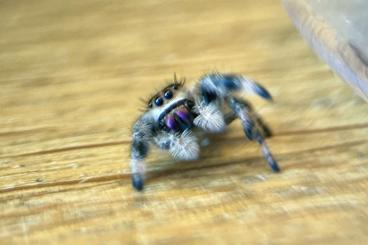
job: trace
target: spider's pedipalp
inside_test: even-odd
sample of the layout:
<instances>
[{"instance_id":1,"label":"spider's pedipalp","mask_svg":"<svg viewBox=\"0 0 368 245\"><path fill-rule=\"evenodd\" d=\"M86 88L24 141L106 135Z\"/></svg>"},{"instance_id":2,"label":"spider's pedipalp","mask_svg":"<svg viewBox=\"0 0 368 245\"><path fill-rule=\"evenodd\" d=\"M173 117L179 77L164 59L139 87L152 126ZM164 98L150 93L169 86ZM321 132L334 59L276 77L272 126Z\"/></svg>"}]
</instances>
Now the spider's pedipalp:
<instances>
[{"instance_id":1,"label":"spider's pedipalp","mask_svg":"<svg viewBox=\"0 0 368 245\"><path fill-rule=\"evenodd\" d=\"M194 136L190 130L187 130L182 133L174 135L173 139L172 140L172 144L170 150L169 150L171 155L176 159L185 160L194 160L198 159L199 155L200 147L199 149L198 139Z\"/></svg>"},{"instance_id":2,"label":"spider's pedipalp","mask_svg":"<svg viewBox=\"0 0 368 245\"><path fill-rule=\"evenodd\" d=\"M223 114L219 107L216 103L212 103L208 104L203 101L197 104L196 109L198 111L198 115L194 120L194 124L198 127L208 132L221 132L225 130L226 124Z\"/></svg>"},{"instance_id":3,"label":"spider's pedipalp","mask_svg":"<svg viewBox=\"0 0 368 245\"><path fill-rule=\"evenodd\" d=\"M259 124L262 120L256 118L252 109L246 101L238 99L233 97L229 97L227 101L229 106L237 116L241 120L243 128L245 134L248 139L257 141L260 144L263 155L270 167L274 172L279 172L280 169L269 148L265 141L262 131L266 134L269 134L270 132L263 123ZM232 119L231 115L229 119Z\"/></svg>"},{"instance_id":4,"label":"spider's pedipalp","mask_svg":"<svg viewBox=\"0 0 368 245\"><path fill-rule=\"evenodd\" d=\"M154 141L159 148L166 150L168 150L172 157L179 160L194 160L198 159L200 147L199 149L198 139L194 136L190 130L186 130L181 133L163 132L154 137Z\"/></svg>"}]
</instances>

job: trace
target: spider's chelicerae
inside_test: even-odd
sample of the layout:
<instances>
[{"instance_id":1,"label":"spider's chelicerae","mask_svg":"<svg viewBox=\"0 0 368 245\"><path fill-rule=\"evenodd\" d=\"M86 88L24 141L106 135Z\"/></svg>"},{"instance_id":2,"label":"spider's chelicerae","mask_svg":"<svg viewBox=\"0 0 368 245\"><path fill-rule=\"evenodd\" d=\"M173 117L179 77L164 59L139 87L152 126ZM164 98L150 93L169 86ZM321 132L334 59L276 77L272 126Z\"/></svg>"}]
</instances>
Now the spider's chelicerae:
<instances>
[{"instance_id":1,"label":"spider's chelicerae","mask_svg":"<svg viewBox=\"0 0 368 245\"><path fill-rule=\"evenodd\" d=\"M148 101L145 112L136 122L133 128L130 165L132 174L132 185L137 190L142 190L144 185L145 171L144 159L146 158L150 143L169 152L173 158L183 160L194 160L199 158L200 145L198 137L204 133L216 133L223 132L228 124L238 118L241 122L246 137L259 143L265 159L273 171L278 172L279 168L265 141L265 137L270 136L270 131L252 109L251 105L245 100L234 96L234 92L249 92L254 93L267 100L272 100L270 93L258 83L246 77L235 74L227 74L213 73L202 76L197 84L191 89L184 88L184 81L178 81L175 76L173 83L165 87Z\"/></svg>"}]
</instances>

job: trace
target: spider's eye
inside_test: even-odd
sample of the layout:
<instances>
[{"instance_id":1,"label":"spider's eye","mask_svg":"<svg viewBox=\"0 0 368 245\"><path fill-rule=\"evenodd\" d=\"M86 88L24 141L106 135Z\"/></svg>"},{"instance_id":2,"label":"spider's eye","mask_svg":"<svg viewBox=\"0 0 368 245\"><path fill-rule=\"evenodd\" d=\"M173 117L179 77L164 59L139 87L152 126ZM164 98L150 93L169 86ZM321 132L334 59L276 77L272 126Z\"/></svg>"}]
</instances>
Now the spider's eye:
<instances>
[{"instance_id":1,"label":"spider's eye","mask_svg":"<svg viewBox=\"0 0 368 245\"><path fill-rule=\"evenodd\" d=\"M176 91L178 89L178 85L176 84L174 84L173 87Z\"/></svg>"},{"instance_id":2,"label":"spider's eye","mask_svg":"<svg viewBox=\"0 0 368 245\"><path fill-rule=\"evenodd\" d=\"M153 106L151 101L148 105L149 108L152 108Z\"/></svg>"},{"instance_id":3,"label":"spider's eye","mask_svg":"<svg viewBox=\"0 0 368 245\"><path fill-rule=\"evenodd\" d=\"M164 97L167 99L171 99L173 96L173 94L171 90L167 90L164 94Z\"/></svg>"},{"instance_id":4,"label":"spider's eye","mask_svg":"<svg viewBox=\"0 0 368 245\"><path fill-rule=\"evenodd\" d=\"M154 102L156 104L154 105L161 106L163 103L163 99L161 97L157 97Z\"/></svg>"}]
</instances>

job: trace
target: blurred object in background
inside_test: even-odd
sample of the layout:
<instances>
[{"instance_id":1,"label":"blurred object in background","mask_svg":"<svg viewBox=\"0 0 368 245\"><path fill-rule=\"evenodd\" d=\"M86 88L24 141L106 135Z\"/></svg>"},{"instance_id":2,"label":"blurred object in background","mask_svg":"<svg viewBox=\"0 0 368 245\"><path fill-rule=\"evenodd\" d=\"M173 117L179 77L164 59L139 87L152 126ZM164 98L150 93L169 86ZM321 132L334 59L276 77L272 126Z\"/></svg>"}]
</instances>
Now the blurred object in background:
<instances>
[{"instance_id":1,"label":"blurred object in background","mask_svg":"<svg viewBox=\"0 0 368 245\"><path fill-rule=\"evenodd\" d=\"M364 31L368 22L368 1L366 0L304 0L284 0L284 4L292 20L303 36L322 59L329 64L331 68L353 87L356 92L368 102L368 34Z\"/></svg>"}]
</instances>

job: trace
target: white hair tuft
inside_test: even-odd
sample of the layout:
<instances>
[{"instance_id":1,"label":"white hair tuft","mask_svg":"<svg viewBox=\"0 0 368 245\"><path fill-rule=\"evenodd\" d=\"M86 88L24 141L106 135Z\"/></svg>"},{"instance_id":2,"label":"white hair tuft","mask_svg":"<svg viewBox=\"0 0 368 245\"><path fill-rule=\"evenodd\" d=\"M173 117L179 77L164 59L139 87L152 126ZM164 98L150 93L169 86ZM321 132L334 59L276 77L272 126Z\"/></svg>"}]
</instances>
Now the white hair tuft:
<instances>
[{"instance_id":1,"label":"white hair tuft","mask_svg":"<svg viewBox=\"0 0 368 245\"><path fill-rule=\"evenodd\" d=\"M210 105L205 105L202 103L201 105L197 106L197 111L198 109L199 114L194 120L194 124L208 132L223 132L226 126L225 120L224 119L223 114L219 109L216 104L212 103L208 104Z\"/></svg>"},{"instance_id":2,"label":"white hair tuft","mask_svg":"<svg viewBox=\"0 0 368 245\"><path fill-rule=\"evenodd\" d=\"M194 160L198 159L199 155L199 145L197 141L197 139L188 129L181 134L177 135L173 135L173 136L170 149L170 153L175 159L188 160Z\"/></svg>"}]
</instances>

